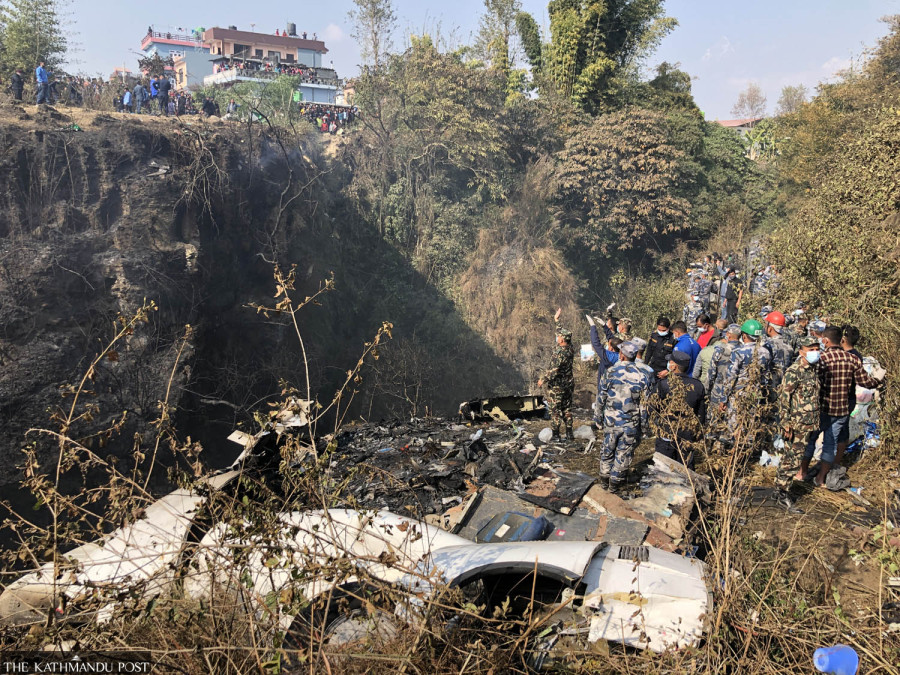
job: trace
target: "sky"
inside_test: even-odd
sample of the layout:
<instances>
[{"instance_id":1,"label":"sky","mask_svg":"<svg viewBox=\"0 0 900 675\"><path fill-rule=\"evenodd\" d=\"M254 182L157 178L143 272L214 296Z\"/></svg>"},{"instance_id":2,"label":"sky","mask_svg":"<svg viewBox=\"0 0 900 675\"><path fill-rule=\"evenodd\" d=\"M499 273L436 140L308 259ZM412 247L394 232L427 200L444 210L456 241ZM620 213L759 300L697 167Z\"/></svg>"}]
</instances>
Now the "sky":
<instances>
[{"instance_id":1,"label":"sky","mask_svg":"<svg viewBox=\"0 0 900 675\"><path fill-rule=\"evenodd\" d=\"M680 23L646 62L649 68L663 61L678 62L692 77L693 96L709 120L732 118L731 109L739 93L752 81L760 84L768 98L768 111L773 113L783 85L805 84L810 91L850 65L887 30L879 20L884 15L900 13L900 0L758 0L752 3L723 0L666 0L666 12ZM134 71L141 40L150 24L158 30L236 25L239 29L273 33L290 21L296 23L298 32L317 33L330 51L323 63L331 61L341 77L350 77L358 71L359 53L347 15L353 4L351 0L300 3L250 2L243 0L159 0L149 3L128 3L121 0L70 0L72 42L76 44L68 70L108 76L114 67L126 66ZM394 0L398 21L397 47L405 44L405 35L427 32L441 36L448 47L468 43L477 29L483 0ZM546 0L521 0L522 8L532 13L542 29L547 30Z\"/></svg>"}]
</instances>

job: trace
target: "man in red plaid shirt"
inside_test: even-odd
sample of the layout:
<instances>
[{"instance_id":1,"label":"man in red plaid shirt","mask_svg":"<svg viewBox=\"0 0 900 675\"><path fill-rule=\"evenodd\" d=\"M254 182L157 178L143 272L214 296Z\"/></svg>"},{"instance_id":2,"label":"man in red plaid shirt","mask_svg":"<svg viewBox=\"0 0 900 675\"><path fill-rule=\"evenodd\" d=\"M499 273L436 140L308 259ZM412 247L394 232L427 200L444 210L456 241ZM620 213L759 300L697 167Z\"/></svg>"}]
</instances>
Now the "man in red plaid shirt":
<instances>
[{"instance_id":1,"label":"man in red plaid shirt","mask_svg":"<svg viewBox=\"0 0 900 675\"><path fill-rule=\"evenodd\" d=\"M864 370L861 360L841 348L842 331L839 327L829 326L823 332L824 350L819 360L820 396L820 430L823 434L822 452L819 472L815 479L815 485L820 486L824 484L825 478L834 462L838 440L843 430L849 423L849 392L858 385L869 388L874 388L881 385L885 376L885 371L881 368L871 376ZM815 450L815 435L807 446L800 472L806 473Z\"/></svg>"}]
</instances>

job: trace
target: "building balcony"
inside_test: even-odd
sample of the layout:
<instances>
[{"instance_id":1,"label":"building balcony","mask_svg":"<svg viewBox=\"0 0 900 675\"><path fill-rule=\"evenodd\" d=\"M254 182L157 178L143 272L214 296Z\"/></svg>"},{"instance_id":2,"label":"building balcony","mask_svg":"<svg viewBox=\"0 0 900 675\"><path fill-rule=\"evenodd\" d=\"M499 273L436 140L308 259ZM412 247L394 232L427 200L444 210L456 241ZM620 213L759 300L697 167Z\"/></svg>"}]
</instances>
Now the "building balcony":
<instances>
[{"instance_id":1,"label":"building balcony","mask_svg":"<svg viewBox=\"0 0 900 675\"><path fill-rule=\"evenodd\" d=\"M204 77L204 86L225 85L241 81L258 82L266 82L275 80L281 74L271 71L233 68ZM310 77L293 75L300 81L303 86L322 89L337 90L342 88L342 82L336 78Z\"/></svg>"}]
</instances>

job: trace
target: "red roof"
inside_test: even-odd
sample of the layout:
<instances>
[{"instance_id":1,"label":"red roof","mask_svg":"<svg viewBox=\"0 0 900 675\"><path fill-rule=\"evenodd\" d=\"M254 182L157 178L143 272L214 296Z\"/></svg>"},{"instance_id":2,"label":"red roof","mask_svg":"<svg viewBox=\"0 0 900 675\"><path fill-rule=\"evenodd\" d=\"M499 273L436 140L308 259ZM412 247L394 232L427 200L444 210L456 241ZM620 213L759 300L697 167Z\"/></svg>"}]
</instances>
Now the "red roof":
<instances>
[{"instance_id":1,"label":"red roof","mask_svg":"<svg viewBox=\"0 0 900 675\"><path fill-rule=\"evenodd\" d=\"M752 125L764 119L764 117L759 117L755 118L749 118L729 120L716 120L716 123L726 127L736 127Z\"/></svg>"},{"instance_id":2,"label":"red roof","mask_svg":"<svg viewBox=\"0 0 900 675\"><path fill-rule=\"evenodd\" d=\"M323 42L318 40L310 40L296 37L227 29L213 27L203 32L203 39L208 44L214 40L223 40L237 42L241 44L263 45L293 49L305 49L324 53L328 51Z\"/></svg>"}]
</instances>

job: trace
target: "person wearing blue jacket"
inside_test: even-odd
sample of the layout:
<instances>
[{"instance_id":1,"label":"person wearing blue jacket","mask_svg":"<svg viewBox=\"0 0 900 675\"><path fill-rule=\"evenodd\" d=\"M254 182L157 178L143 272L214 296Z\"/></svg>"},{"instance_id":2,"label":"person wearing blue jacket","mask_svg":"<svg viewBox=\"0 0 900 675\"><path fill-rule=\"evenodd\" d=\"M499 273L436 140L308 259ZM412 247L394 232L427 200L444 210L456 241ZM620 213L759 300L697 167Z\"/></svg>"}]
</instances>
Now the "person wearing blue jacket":
<instances>
[{"instance_id":1,"label":"person wearing blue jacket","mask_svg":"<svg viewBox=\"0 0 900 675\"><path fill-rule=\"evenodd\" d=\"M618 346L622 341L616 338L611 328L608 324L603 326L606 342L601 342L598 328L596 324L596 320L588 315L585 315L590 325L590 335L591 343L599 360L598 372L597 377L598 387L602 377L607 370L619 360Z\"/></svg>"},{"instance_id":2,"label":"person wearing blue jacket","mask_svg":"<svg viewBox=\"0 0 900 675\"><path fill-rule=\"evenodd\" d=\"M35 71L37 94L36 104L49 103L49 77L47 72L44 67L45 62L41 60Z\"/></svg>"},{"instance_id":3,"label":"person wearing blue jacket","mask_svg":"<svg viewBox=\"0 0 900 675\"><path fill-rule=\"evenodd\" d=\"M700 346L696 341L692 339L688 333L687 326L684 321L676 321L672 327L672 332L676 341L673 351L677 350L688 354L691 358L687 373L692 373L696 361L701 350Z\"/></svg>"}]
</instances>

